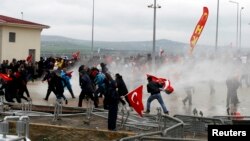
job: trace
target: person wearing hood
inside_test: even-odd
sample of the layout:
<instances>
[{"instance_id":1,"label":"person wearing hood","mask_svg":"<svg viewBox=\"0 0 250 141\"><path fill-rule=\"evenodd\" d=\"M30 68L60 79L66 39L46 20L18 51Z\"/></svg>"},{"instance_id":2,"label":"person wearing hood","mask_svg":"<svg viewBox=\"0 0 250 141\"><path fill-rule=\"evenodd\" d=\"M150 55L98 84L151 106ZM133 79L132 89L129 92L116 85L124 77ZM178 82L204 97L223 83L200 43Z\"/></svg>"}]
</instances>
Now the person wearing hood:
<instances>
[{"instance_id":1,"label":"person wearing hood","mask_svg":"<svg viewBox=\"0 0 250 141\"><path fill-rule=\"evenodd\" d=\"M115 79L117 86L117 91L120 97L124 97L124 95L125 97L125 100L124 99L120 98L120 103L121 101L122 105L126 105L126 102L125 101L126 100L130 107L132 106L130 104L128 98L129 97L125 96L126 95L128 92L128 90L126 85L122 77L119 73L115 74Z\"/></svg>"}]
</instances>

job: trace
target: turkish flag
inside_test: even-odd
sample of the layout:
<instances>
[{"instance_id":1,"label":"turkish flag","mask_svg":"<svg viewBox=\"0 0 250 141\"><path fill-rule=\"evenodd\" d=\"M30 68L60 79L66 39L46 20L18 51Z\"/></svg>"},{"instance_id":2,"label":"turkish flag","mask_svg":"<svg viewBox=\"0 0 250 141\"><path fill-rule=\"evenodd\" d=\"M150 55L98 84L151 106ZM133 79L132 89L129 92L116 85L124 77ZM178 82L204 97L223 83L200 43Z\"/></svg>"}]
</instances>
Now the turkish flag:
<instances>
[{"instance_id":1,"label":"turkish flag","mask_svg":"<svg viewBox=\"0 0 250 141\"><path fill-rule=\"evenodd\" d=\"M171 94L174 90L174 89L171 85L171 84L170 80L166 80L166 82L164 88L163 88L167 94Z\"/></svg>"},{"instance_id":2,"label":"turkish flag","mask_svg":"<svg viewBox=\"0 0 250 141\"><path fill-rule=\"evenodd\" d=\"M159 83L163 86L163 88L167 94L171 94L174 90L174 89L171 85L171 83L169 79L162 78L158 78L158 77L151 75L147 74L146 73L147 77L152 77L152 81Z\"/></svg>"},{"instance_id":3,"label":"turkish flag","mask_svg":"<svg viewBox=\"0 0 250 141\"><path fill-rule=\"evenodd\" d=\"M11 81L13 79L7 76L9 75L1 73L0 73L0 78L1 78L5 81Z\"/></svg>"},{"instance_id":4,"label":"turkish flag","mask_svg":"<svg viewBox=\"0 0 250 141\"><path fill-rule=\"evenodd\" d=\"M144 107L142 101L143 89L143 85L140 86L134 90L130 92L126 95L128 98L131 105L138 114L142 117L142 112L144 109Z\"/></svg>"}]
</instances>

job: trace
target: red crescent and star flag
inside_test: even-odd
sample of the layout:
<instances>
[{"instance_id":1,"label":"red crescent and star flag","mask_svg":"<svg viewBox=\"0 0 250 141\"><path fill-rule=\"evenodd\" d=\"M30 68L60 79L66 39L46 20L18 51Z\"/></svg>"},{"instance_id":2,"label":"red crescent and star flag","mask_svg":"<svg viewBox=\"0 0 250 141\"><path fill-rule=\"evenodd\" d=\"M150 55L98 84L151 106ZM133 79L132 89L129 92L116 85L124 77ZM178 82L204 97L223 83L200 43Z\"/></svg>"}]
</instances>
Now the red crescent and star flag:
<instances>
[{"instance_id":1,"label":"red crescent and star flag","mask_svg":"<svg viewBox=\"0 0 250 141\"><path fill-rule=\"evenodd\" d=\"M143 85L140 86L134 90L130 92L126 95L128 97L129 101L129 102L136 112L142 117L142 113L144 109L144 108L142 100L143 90Z\"/></svg>"},{"instance_id":2,"label":"red crescent and star flag","mask_svg":"<svg viewBox=\"0 0 250 141\"><path fill-rule=\"evenodd\" d=\"M149 77L152 77L152 81L159 83L163 85L163 88L167 94L171 94L174 90L174 89L171 85L171 83L169 79L162 78L151 75L150 74L146 74L148 78Z\"/></svg>"}]
</instances>

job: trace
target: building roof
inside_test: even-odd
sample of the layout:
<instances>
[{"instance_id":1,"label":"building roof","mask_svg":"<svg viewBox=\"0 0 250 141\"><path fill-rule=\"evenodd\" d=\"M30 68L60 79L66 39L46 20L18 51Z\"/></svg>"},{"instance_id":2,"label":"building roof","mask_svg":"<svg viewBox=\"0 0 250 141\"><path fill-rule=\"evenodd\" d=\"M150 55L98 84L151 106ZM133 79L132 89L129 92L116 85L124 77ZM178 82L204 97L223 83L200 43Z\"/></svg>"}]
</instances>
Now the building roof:
<instances>
[{"instance_id":1,"label":"building roof","mask_svg":"<svg viewBox=\"0 0 250 141\"><path fill-rule=\"evenodd\" d=\"M14 18L6 16L0 15L0 25L15 26L21 27L34 28L41 28L41 29L45 28L49 28L49 26L41 24L28 21Z\"/></svg>"}]
</instances>

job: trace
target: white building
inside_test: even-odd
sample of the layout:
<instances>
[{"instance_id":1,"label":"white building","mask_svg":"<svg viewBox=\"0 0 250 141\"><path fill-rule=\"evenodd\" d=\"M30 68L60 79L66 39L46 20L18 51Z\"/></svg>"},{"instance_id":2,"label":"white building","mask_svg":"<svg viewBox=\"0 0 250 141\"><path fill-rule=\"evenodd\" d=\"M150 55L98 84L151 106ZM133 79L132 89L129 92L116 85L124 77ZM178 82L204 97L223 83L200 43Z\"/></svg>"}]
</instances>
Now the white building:
<instances>
[{"instance_id":1,"label":"white building","mask_svg":"<svg viewBox=\"0 0 250 141\"><path fill-rule=\"evenodd\" d=\"M40 61L40 55L41 37L41 33L44 28L49 28L49 26L36 23L28 21L17 19L10 17L0 15L0 64L3 60L7 60L12 61L13 58L16 58L18 60L24 60L28 57L26 56L32 55L32 59L36 61Z\"/></svg>"}]
</instances>

